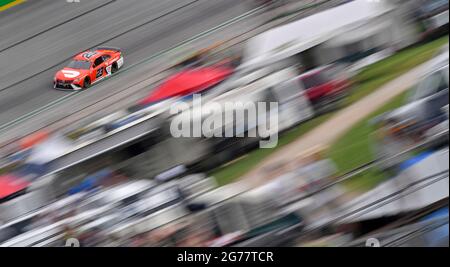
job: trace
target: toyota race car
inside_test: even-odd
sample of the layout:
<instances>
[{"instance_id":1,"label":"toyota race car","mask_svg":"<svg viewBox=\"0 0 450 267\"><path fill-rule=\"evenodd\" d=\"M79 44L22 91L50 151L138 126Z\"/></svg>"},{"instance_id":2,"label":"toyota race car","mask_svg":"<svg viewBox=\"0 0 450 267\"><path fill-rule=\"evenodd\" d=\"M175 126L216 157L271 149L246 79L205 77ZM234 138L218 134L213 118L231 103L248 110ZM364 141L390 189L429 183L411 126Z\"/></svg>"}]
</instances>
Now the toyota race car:
<instances>
[{"instance_id":1,"label":"toyota race car","mask_svg":"<svg viewBox=\"0 0 450 267\"><path fill-rule=\"evenodd\" d=\"M97 47L97 48L83 52L75 56L69 64L64 68L56 73L54 79L54 88L62 90L78 90L88 88L92 85L109 76L119 70L123 65L123 56L120 49L108 47Z\"/></svg>"}]
</instances>

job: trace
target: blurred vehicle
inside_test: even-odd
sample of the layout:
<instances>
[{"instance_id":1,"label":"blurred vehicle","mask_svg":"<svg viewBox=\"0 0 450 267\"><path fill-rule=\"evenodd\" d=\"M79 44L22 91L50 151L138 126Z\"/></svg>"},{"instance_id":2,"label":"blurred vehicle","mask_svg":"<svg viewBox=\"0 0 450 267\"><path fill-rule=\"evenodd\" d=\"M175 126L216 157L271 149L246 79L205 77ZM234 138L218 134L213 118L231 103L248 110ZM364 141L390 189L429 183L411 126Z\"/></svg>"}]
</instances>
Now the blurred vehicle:
<instances>
[{"instance_id":1,"label":"blurred vehicle","mask_svg":"<svg viewBox=\"0 0 450 267\"><path fill-rule=\"evenodd\" d=\"M342 99L346 97L351 87L351 83L349 79L345 77L333 65L329 65L315 69L314 69L302 74L299 78L306 91L308 98L316 112L320 112L331 106L338 106Z\"/></svg>"},{"instance_id":2,"label":"blurred vehicle","mask_svg":"<svg viewBox=\"0 0 450 267\"><path fill-rule=\"evenodd\" d=\"M449 15L448 11L449 7L449 0L426 0L419 2L420 6L417 8L417 12L416 16L420 23L423 28L423 38L433 37L434 36L445 33L448 33Z\"/></svg>"},{"instance_id":3,"label":"blurred vehicle","mask_svg":"<svg viewBox=\"0 0 450 267\"><path fill-rule=\"evenodd\" d=\"M437 63L434 67L418 85L412 92L407 104L383 116L383 120L387 125L391 126L391 133L405 133L419 137L429 129L446 119L443 109L449 102L449 77L448 50L447 53L439 56Z\"/></svg>"},{"instance_id":4,"label":"blurred vehicle","mask_svg":"<svg viewBox=\"0 0 450 267\"><path fill-rule=\"evenodd\" d=\"M424 77L412 91L405 105L392 111L383 114L375 118L374 123L378 126L376 147L379 158L392 156L430 138L429 134L440 129L447 132L447 134L442 135L432 142L432 146L436 147L448 145L448 126L445 130L445 123L448 119L445 108L449 103L449 51L443 51L429 63L427 72ZM385 164L384 168L390 168L395 166L407 157L407 155L402 156ZM436 127L440 125L444 125L444 127Z\"/></svg>"},{"instance_id":5,"label":"blurred vehicle","mask_svg":"<svg viewBox=\"0 0 450 267\"><path fill-rule=\"evenodd\" d=\"M121 50L117 48L105 47L98 47L84 52L83 52L75 56L71 62L64 68L56 73L54 79L54 88L62 90L78 90L88 88L92 85L100 81L118 71L123 65L123 56Z\"/></svg>"},{"instance_id":6,"label":"blurred vehicle","mask_svg":"<svg viewBox=\"0 0 450 267\"><path fill-rule=\"evenodd\" d=\"M399 167L399 174L379 184L374 188L367 192L355 198L341 206L340 215L347 214L351 215L343 217L342 222L360 222L401 215L411 212L418 212L419 214L433 206L448 206L449 188L449 177L448 173L449 163L449 152L448 147L437 151L429 151L423 152L411 157L402 163ZM370 204L377 203L376 209Z\"/></svg>"}]
</instances>

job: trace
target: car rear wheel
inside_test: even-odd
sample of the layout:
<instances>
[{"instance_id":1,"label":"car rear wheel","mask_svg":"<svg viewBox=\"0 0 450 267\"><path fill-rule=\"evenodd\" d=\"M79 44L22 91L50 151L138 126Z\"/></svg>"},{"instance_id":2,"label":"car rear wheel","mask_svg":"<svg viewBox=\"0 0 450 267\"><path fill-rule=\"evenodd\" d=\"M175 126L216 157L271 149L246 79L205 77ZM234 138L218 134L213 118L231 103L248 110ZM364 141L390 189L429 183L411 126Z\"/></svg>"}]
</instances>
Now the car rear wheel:
<instances>
[{"instance_id":1,"label":"car rear wheel","mask_svg":"<svg viewBox=\"0 0 450 267\"><path fill-rule=\"evenodd\" d=\"M115 63L112 65L111 72L112 74L118 71L118 68L117 63Z\"/></svg>"}]
</instances>

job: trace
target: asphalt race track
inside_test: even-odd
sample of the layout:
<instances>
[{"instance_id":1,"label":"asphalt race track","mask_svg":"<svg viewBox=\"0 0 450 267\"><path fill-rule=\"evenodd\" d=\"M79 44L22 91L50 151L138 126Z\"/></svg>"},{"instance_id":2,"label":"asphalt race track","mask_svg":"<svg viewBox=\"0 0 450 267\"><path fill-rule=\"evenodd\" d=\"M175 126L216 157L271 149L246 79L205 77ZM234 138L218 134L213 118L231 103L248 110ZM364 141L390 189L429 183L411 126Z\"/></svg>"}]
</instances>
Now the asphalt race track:
<instances>
[{"instance_id":1,"label":"asphalt race track","mask_svg":"<svg viewBox=\"0 0 450 267\"><path fill-rule=\"evenodd\" d=\"M130 65L238 16L255 7L240 0L93 0L68 3L64 0L29 0L29 1L0 13L0 125L6 124L45 105L72 93L54 90L52 86L52 79L55 72L60 68L75 54L89 48L99 45L113 46L122 48L125 58L125 66ZM131 72L122 75L117 79L106 80L75 96L80 102L82 98L95 98L115 88L128 86Z\"/></svg>"}]
</instances>

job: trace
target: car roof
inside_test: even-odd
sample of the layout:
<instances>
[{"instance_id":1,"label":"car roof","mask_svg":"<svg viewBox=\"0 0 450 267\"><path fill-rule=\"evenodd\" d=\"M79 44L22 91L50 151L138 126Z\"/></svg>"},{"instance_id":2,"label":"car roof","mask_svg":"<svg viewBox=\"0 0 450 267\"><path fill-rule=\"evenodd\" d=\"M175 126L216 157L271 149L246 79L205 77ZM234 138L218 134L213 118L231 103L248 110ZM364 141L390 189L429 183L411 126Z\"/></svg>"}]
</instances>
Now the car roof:
<instances>
[{"instance_id":1,"label":"car roof","mask_svg":"<svg viewBox=\"0 0 450 267\"><path fill-rule=\"evenodd\" d=\"M99 50L87 50L76 55L73 59L79 61L84 61L93 62L95 59L104 54L105 53Z\"/></svg>"},{"instance_id":2,"label":"car roof","mask_svg":"<svg viewBox=\"0 0 450 267\"><path fill-rule=\"evenodd\" d=\"M447 67L448 69L449 61L449 52L444 50L441 50L434 58L427 62L425 67L426 71L425 72L425 76L427 76L433 73L441 70Z\"/></svg>"},{"instance_id":3,"label":"car roof","mask_svg":"<svg viewBox=\"0 0 450 267\"><path fill-rule=\"evenodd\" d=\"M302 78L307 78L318 74L324 71L332 68L332 65L324 65L326 66L321 66L314 69L312 69L302 73L299 77L299 78L304 79Z\"/></svg>"}]
</instances>

